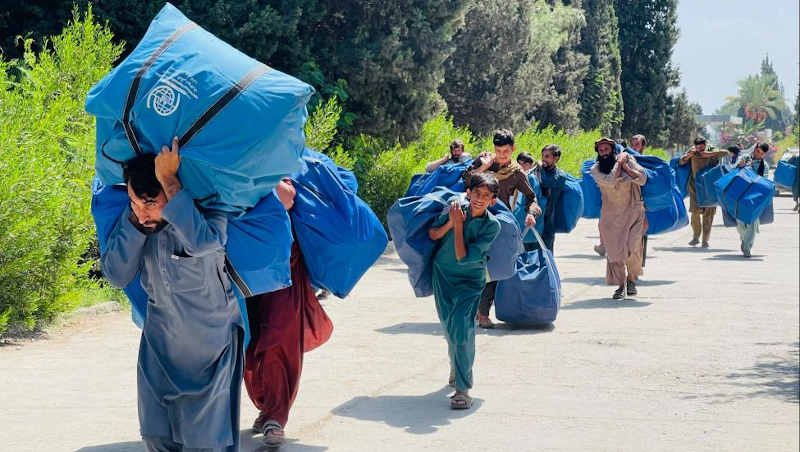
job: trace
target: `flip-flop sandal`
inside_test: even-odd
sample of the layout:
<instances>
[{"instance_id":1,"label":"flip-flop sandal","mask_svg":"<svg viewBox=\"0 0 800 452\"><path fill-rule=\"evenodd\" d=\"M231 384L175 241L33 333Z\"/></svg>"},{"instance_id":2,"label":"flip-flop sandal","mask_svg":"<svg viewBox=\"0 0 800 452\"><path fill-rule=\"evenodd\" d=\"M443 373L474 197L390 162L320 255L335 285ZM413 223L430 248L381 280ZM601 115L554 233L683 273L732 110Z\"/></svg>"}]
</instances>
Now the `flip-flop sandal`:
<instances>
[{"instance_id":1,"label":"flip-flop sandal","mask_svg":"<svg viewBox=\"0 0 800 452\"><path fill-rule=\"evenodd\" d=\"M451 397L450 404L450 408L454 410L463 410L471 408L472 399L469 395L465 393L458 392Z\"/></svg>"},{"instance_id":2,"label":"flip-flop sandal","mask_svg":"<svg viewBox=\"0 0 800 452\"><path fill-rule=\"evenodd\" d=\"M273 420L265 422L263 430L263 443L269 447L277 447L281 445L284 441L284 434L283 427L277 422Z\"/></svg>"}]
</instances>

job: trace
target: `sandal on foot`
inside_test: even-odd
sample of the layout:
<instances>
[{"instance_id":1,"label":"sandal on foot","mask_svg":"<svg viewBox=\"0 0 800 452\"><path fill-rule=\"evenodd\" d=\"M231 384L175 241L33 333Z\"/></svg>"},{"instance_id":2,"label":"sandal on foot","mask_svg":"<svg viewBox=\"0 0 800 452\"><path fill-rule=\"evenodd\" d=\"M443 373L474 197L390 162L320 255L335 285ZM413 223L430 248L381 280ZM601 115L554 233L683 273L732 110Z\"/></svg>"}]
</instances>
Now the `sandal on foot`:
<instances>
[{"instance_id":1,"label":"sandal on foot","mask_svg":"<svg viewBox=\"0 0 800 452\"><path fill-rule=\"evenodd\" d=\"M491 321L488 316L483 315L479 314L478 317L478 323L479 327L486 329L493 329L495 325Z\"/></svg>"},{"instance_id":2,"label":"sandal on foot","mask_svg":"<svg viewBox=\"0 0 800 452\"><path fill-rule=\"evenodd\" d=\"M472 402L472 398L465 392L456 391L456 393L451 397L450 404L450 408L456 410L463 410L471 408Z\"/></svg>"},{"instance_id":3,"label":"sandal on foot","mask_svg":"<svg viewBox=\"0 0 800 452\"><path fill-rule=\"evenodd\" d=\"M624 300L625 298L625 286L623 285L614 291L613 296L612 294L612 299L617 300Z\"/></svg>"},{"instance_id":4,"label":"sandal on foot","mask_svg":"<svg viewBox=\"0 0 800 452\"><path fill-rule=\"evenodd\" d=\"M282 426L276 421L270 420L265 423L263 429L263 443L269 447L277 447L281 445L284 441L284 431Z\"/></svg>"},{"instance_id":5,"label":"sandal on foot","mask_svg":"<svg viewBox=\"0 0 800 452\"><path fill-rule=\"evenodd\" d=\"M627 281L627 285L626 294L632 296L637 295L638 292L634 281Z\"/></svg>"},{"instance_id":6,"label":"sandal on foot","mask_svg":"<svg viewBox=\"0 0 800 452\"><path fill-rule=\"evenodd\" d=\"M255 432L262 433L264 429L264 426L268 420L267 414L262 412L258 415L253 424L252 429Z\"/></svg>"}]
</instances>

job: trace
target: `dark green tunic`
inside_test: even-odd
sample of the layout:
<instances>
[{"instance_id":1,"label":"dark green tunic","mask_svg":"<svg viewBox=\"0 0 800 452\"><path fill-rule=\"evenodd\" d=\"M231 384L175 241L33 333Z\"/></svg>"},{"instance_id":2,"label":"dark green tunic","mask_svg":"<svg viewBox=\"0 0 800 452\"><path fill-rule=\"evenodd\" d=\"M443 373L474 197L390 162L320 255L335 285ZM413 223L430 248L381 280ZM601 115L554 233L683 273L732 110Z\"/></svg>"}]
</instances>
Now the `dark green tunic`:
<instances>
[{"instance_id":1,"label":"dark green tunic","mask_svg":"<svg viewBox=\"0 0 800 452\"><path fill-rule=\"evenodd\" d=\"M482 217L472 218L467 206L467 218L463 227L464 241L467 253L465 257L458 262L455 252L454 233L452 229L440 240L440 246L434 257L433 264L433 286L438 316L445 330L451 366L456 375L456 389L464 391L472 388L472 368L475 352L475 318L480 297L486 281L487 251L500 230L500 222L487 210ZM439 227L447 223L449 214L444 214L434 222L433 227Z\"/></svg>"}]
</instances>

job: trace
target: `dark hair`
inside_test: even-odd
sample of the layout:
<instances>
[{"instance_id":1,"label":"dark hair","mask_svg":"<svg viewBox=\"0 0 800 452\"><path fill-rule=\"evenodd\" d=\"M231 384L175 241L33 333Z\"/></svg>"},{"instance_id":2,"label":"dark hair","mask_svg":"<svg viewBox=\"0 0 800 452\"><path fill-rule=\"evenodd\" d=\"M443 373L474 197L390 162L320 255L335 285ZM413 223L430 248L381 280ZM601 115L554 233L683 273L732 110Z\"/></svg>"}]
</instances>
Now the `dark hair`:
<instances>
[{"instance_id":1,"label":"dark hair","mask_svg":"<svg viewBox=\"0 0 800 452\"><path fill-rule=\"evenodd\" d=\"M528 153L523 151L521 152L520 152L516 159L517 163L522 163L533 164L534 162L534 158Z\"/></svg>"},{"instance_id":2,"label":"dark hair","mask_svg":"<svg viewBox=\"0 0 800 452\"><path fill-rule=\"evenodd\" d=\"M768 143L764 142L763 142L759 144L758 147L762 152L766 153L770 151L770 147Z\"/></svg>"},{"instance_id":3,"label":"dark hair","mask_svg":"<svg viewBox=\"0 0 800 452\"><path fill-rule=\"evenodd\" d=\"M141 198L155 198L162 191L162 187L155 175L155 154L145 153L137 156L123 163L123 180L130 185L134 193Z\"/></svg>"},{"instance_id":4,"label":"dark hair","mask_svg":"<svg viewBox=\"0 0 800 452\"><path fill-rule=\"evenodd\" d=\"M487 188L492 192L494 197L498 196L499 190L499 186L498 182L496 178L493 174L484 172L485 173L477 173L472 175L469 180L468 184L467 189L471 190L475 190L478 188L483 186Z\"/></svg>"},{"instance_id":5,"label":"dark hair","mask_svg":"<svg viewBox=\"0 0 800 452\"><path fill-rule=\"evenodd\" d=\"M727 149L728 151L735 154L740 152L741 150L738 146L734 145L727 147Z\"/></svg>"},{"instance_id":6,"label":"dark hair","mask_svg":"<svg viewBox=\"0 0 800 452\"><path fill-rule=\"evenodd\" d=\"M494 132L493 141L494 146L499 146L514 145L514 135L512 131L508 129L499 129Z\"/></svg>"},{"instance_id":7,"label":"dark hair","mask_svg":"<svg viewBox=\"0 0 800 452\"><path fill-rule=\"evenodd\" d=\"M544 146L541 151L542 155L545 151L549 151L554 157L559 158L560 158L561 154L561 149L558 145L554 144L550 144L545 146Z\"/></svg>"},{"instance_id":8,"label":"dark hair","mask_svg":"<svg viewBox=\"0 0 800 452\"><path fill-rule=\"evenodd\" d=\"M697 136L694 140L694 145L698 145L705 144L707 143L706 138L702 136Z\"/></svg>"},{"instance_id":9,"label":"dark hair","mask_svg":"<svg viewBox=\"0 0 800 452\"><path fill-rule=\"evenodd\" d=\"M455 139L451 142L449 147L451 151L457 148L465 149L465 145L463 141L460 139Z\"/></svg>"},{"instance_id":10,"label":"dark hair","mask_svg":"<svg viewBox=\"0 0 800 452\"><path fill-rule=\"evenodd\" d=\"M619 139L615 140L618 145L622 146L623 149L628 147L626 140L622 139Z\"/></svg>"}]
</instances>

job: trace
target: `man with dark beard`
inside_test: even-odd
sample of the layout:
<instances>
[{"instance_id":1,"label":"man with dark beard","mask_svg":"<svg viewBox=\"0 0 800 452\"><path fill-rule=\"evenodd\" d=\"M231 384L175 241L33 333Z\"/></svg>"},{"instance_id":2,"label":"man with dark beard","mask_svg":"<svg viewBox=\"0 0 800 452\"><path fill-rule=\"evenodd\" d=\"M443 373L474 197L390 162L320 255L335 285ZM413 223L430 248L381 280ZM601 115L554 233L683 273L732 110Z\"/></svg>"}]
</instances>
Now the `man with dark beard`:
<instances>
[{"instance_id":1,"label":"man with dark beard","mask_svg":"<svg viewBox=\"0 0 800 452\"><path fill-rule=\"evenodd\" d=\"M625 152L621 152L615 157L615 142L607 138L603 138L595 142L595 149L598 155L597 162L591 167L591 173L601 191L602 205L599 227L601 240L606 249L607 265L606 284L618 286L613 295L613 299L618 300L624 299L626 295L637 295L635 282L642 273L642 240L645 230L645 211L641 190L647 179L644 169L638 164L633 156Z\"/></svg>"},{"instance_id":2,"label":"man with dark beard","mask_svg":"<svg viewBox=\"0 0 800 452\"><path fill-rule=\"evenodd\" d=\"M690 198L691 225L693 232L693 237L689 244L691 246L695 246L701 242L699 240L702 232L702 248L709 248L709 241L713 220L716 211L716 207L699 207L697 203L697 196L695 188L695 180L696 174L706 167L718 165L722 159L728 155L728 151L724 150L717 151L712 147L707 147L706 138L699 136L694 140L694 144L687 153L680 158L679 165L683 165L691 162L691 167L688 185L688 189Z\"/></svg>"}]
</instances>

